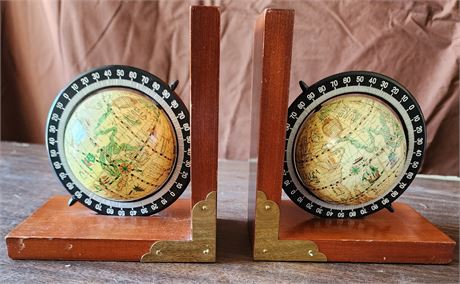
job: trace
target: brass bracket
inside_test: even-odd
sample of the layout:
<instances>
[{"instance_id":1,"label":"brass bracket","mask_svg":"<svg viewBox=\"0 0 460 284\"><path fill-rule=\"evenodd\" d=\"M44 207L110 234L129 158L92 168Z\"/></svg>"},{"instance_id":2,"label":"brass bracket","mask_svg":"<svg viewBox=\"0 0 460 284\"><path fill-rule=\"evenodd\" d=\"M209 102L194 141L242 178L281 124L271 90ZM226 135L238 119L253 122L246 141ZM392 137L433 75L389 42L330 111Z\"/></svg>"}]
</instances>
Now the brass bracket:
<instances>
[{"instance_id":1,"label":"brass bracket","mask_svg":"<svg viewBox=\"0 0 460 284\"><path fill-rule=\"evenodd\" d=\"M212 191L207 195L206 199L196 203L192 209L191 240L179 241L180 240L172 241L166 240L156 241L151 247L150 251L142 256L141 262L215 262L216 256L216 199L217 195L216 191Z\"/></svg>"},{"instance_id":2,"label":"brass bracket","mask_svg":"<svg viewBox=\"0 0 460 284\"><path fill-rule=\"evenodd\" d=\"M256 204L255 226L254 243L254 260L281 261L313 261L318 262L327 261L326 255L318 251L318 247L314 242L306 240L279 240L279 231L280 213L279 206L274 202L270 200L267 200L265 193L261 191L257 191Z\"/></svg>"}]
</instances>

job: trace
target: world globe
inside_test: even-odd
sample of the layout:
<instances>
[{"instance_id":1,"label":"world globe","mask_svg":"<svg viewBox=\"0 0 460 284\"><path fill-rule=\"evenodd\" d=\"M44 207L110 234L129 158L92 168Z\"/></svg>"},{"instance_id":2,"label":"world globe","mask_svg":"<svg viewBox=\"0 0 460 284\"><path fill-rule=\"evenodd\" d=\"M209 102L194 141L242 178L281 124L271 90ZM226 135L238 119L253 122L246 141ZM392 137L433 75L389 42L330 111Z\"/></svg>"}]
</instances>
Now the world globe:
<instances>
[{"instance_id":1,"label":"world globe","mask_svg":"<svg viewBox=\"0 0 460 284\"><path fill-rule=\"evenodd\" d=\"M115 201L130 201L140 199L150 195L159 190L168 179L174 167L176 156L176 139L174 130L164 110L160 107L150 98L135 90L121 87L110 87L98 91L90 95L77 105L69 117L64 136L64 147L66 162L77 181L93 194Z\"/></svg>"},{"instance_id":2,"label":"world globe","mask_svg":"<svg viewBox=\"0 0 460 284\"><path fill-rule=\"evenodd\" d=\"M383 102L372 97L358 94L349 94L334 98L322 104L319 110L309 115L302 124L295 142L294 155L294 163L299 177L304 186L317 198L328 203L344 205L355 205L367 203L384 195L392 188L402 174L407 153L406 137L401 122L396 114Z\"/></svg>"}]
</instances>

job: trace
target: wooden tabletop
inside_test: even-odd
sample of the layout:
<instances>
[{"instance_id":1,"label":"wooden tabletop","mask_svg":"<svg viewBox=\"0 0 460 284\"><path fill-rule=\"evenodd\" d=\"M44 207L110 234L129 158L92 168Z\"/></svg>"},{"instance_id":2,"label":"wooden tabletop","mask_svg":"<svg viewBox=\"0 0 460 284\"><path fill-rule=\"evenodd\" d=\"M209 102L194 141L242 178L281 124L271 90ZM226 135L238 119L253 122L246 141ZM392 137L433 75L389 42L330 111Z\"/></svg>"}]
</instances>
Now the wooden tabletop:
<instances>
[{"instance_id":1,"label":"wooden tabletop","mask_svg":"<svg viewBox=\"0 0 460 284\"><path fill-rule=\"evenodd\" d=\"M380 264L256 262L251 261L246 221L247 209L247 162L220 161L219 168L217 264L188 264L113 262L43 261L14 261L8 258L4 241L0 242L0 283L23 282L30 279L32 283L66 282L81 283L94 282L157 282L161 281L176 282L207 282L211 281L228 282L330 282L334 281L377 283L385 282L448 283L459 283L458 244L456 250L456 259L449 265L402 265ZM0 147L0 232L3 237L12 229L53 195L66 193L53 174L43 145L36 145L1 142ZM409 204L441 229L458 243L459 235L459 182L417 178L408 191L398 200Z\"/></svg>"}]
</instances>

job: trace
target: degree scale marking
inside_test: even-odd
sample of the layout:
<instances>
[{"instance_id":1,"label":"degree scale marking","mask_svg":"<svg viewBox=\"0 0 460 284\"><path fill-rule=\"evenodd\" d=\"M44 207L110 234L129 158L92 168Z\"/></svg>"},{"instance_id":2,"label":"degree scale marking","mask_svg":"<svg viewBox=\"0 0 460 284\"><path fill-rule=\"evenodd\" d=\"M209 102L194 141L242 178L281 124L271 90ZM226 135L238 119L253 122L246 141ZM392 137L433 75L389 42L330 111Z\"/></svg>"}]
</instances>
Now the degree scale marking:
<instances>
[{"instance_id":1,"label":"degree scale marking","mask_svg":"<svg viewBox=\"0 0 460 284\"><path fill-rule=\"evenodd\" d=\"M283 188L287 195L298 205L310 213L324 217L357 217L369 214L388 206L407 188L421 164L423 156L425 136L424 130L423 115L412 96L400 85L392 79L376 73L357 71L359 72L347 72L331 76L316 83L307 89L303 88L303 94L296 99L289 108L287 131L286 157L283 184ZM307 115L323 102L333 97L341 94L357 92L376 96L391 104L400 116L405 125L408 138L407 157L403 173L395 183L394 187L390 187L384 196L358 206L337 206L333 204L321 201L304 189L297 177L297 173L293 165L292 152L294 140L299 127ZM373 80L372 87L366 86L367 80ZM332 81L336 81L333 89L329 87ZM362 77L361 83L355 81L357 77ZM416 127L420 128L418 132L413 131ZM353 216L344 215L353 212ZM321 90L317 90L319 86L321 86ZM383 88L378 88L380 84ZM389 92L383 91L384 88ZM323 92L325 95L318 94Z\"/></svg>"},{"instance_id":2,"label":"degree scale marking","mask_svg":"<svg viewBox=\"0 0 460 284\"><path fill-rule=\"evenodd\" d=\"M188 123L189 116L187 110L180 100L171 92L167 91L169 87L153 75L138 69L126 66L107 66L90 71L80 76L65 88L55 100L48 116L47 133L47 146L53 168L63 184L70 193L81 195L77 197L83 204L83 200L90 199L95 201L84 205L103 214L122 214L135 213L135 215L149 215L159 211L170 205L188 186L190 161L189 152L189 127L182 127ZM167 114L172 123L176 133L178 143L177 148L176 166L173 173L165 186L159 191L150 197L134 202L119 202L103 200L96 195L86 191L67 168L66 159L60 159L63 152L61 143L65 125L71 111L83 97L98 89L111 86L132 88L150 97L159 104ZM125 76L116 76L118 70L124 70ZM137 79L130 78L124 79L128 75L137 74ZM95 74L100 77L96 80L90 78ZM152 205L152 210L147 206L148 210L144 209L146 205ZM54 127L55 131L50 131L50 127ZM153 89L154 83L159 88ZM59 119L53 120L54 115ZM117 79L111 79L114 77L120 77ZM136 81L142 80L142 84ZM107 77L108 72L112 73ZM86 84L82 82L86 79Z\"/></svg>"}]
</instances>

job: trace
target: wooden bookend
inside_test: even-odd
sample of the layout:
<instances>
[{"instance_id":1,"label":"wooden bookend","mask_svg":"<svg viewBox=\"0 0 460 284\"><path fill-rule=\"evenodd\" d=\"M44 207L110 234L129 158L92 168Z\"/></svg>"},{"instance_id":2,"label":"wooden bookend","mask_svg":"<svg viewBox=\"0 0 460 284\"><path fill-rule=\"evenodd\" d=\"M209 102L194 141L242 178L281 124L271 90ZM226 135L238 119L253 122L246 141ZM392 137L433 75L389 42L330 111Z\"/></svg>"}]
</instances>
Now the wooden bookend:
<instances>
[{"instance_id":1,"label":"wooden bookend","mask_svg":"<svg viewBox=\"0 0 460 284\"><path fill-rule=\"evenodd\" d=\"M52 198L6 236L8 254L13 259L85 260L164 262L214 262L216 257L216 222L218 111L220 35L220 13L217 7L191 6L191 178L191 199L179 199L159 214L147 217L118 217L98 215L78 203L71 207L67 207L68 196L56 196Z\"/></svg>"},{"instance_id":2,"label":"wooden bookend","mask_svg":"<svg viewBox=\"0 0 460 284\"><path fill-rule=\"evenodd\" d=\"M288 10L267 9L257 20L255 29L251 131L250 171L248 209L249 230L252 241L252 251L254 260L285 261L329 261L352 262L429 263L447 263L452 260L455 245L453 241L409 206L399 203L394 204L395 212L382 211L361 219L342 220L322 219L310 215L289 200L281 200L285 141L286 137L285 128L287 120L287 109L293 34L294 11Z\"/></svg>"},{"instance_id":3,"label":"wooden bookend","mask_svg":"<svg viewBox=\"0 0 460 284\"><path fill-rule=\"evenodd\" d=\"M253 87L251 134L249 200L248 217L253 247L254 260L325 260L324 256L318 252L314 244L310 242L298 240L292 241L283 241L278 239L279 221L279 204L281 200L281 195L284 155L285 127L287 119L287 108L290 77L292 42L293 38L294 10L268 9L257 19L255 28L254 47Z\"/></svg>"},{"instance_id":4,"label":"wooden bookend","mask_svg":"<svg viewBox=\"0 0 460 284\"><path fill-rule=\"evenodd\" d=\"M142 261L214 262L216 258L216 212L217 180L218 134L219 78L220 40L220 10L216 7L192 6L190 22L191 46L191 161L191 185L192 191L191 195L192 207L192 237L190 241L161 241L152 246L151 253L143 256ZM168 249L172 254L167 256Z\"/></svg>"}]
</instances>

